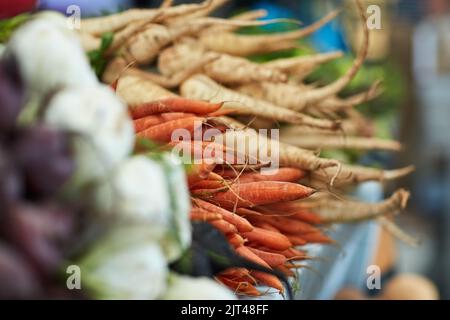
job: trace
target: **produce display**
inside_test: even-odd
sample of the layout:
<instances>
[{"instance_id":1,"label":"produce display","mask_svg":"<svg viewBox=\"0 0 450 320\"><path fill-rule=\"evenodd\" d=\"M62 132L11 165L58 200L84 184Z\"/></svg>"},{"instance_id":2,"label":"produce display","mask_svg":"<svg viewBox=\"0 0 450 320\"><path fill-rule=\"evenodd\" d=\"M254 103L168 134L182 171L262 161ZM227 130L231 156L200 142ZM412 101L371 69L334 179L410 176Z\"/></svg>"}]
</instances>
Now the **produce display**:
<instances>
[{"instance_id":1,"label":"produce display","mask_svg":"<svg viewBox=\"0 0 450 320\"><path fill-rule=\"evenodd\" d=\"M401 188L379 203L366 203L352 198L350 193L358 184L368 181L389 181L408 175L414 167L388 170L343 162L337 159L321 157L319 150L399 151L400 142L374 137L371 119L364 117L355 107L382 94L381 84L377 80L364 92L345 97L339 94L354 78L365 61L370 40L362 5L355 1L365 36L352 64L342 76L326 85L306 82L306 78L320 66L343 56L341 52L311 54L256 62L255 56L298 47L298 40L308 36L337 17L339 13L332 10L314 23L300 28L297 21L287 19L261 20L267 13L263 10L247 11L227 19L209 16L227 0L206 0L200 3L174 6L167 0L158 8L129 10L106 16L82 19L80 30L68 30L65 17L53 12L41 12L30 16L10 36L0 60L0 207L5 208L0 217L0 298L182 299L231 299L277 292L292 299L292 283L303 281L297 270L308 267L303 261L316 258L308 253L308 244L337 245L326 232L330 225L374 219L395 236L412 245L417 242L393 222L392 217L406 207L410 193ZM275 23L293 24L296 30L269 34L246 34L237 32L241 27L266 25ZM80 267L83 291L69 290L63 274L72 266Z\"/></svg>"}]
</instances>

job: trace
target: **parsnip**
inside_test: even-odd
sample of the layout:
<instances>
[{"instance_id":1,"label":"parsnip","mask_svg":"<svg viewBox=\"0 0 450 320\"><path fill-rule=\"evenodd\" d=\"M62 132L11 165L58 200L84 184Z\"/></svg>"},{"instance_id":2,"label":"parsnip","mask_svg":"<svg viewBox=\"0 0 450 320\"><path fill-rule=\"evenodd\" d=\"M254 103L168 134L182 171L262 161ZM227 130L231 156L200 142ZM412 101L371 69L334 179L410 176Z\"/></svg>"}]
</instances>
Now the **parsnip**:
<instances>
[{"instance_id":1,"label":"parsnip","mask_svg":"<svg viewBox=\"0 0 450 320\"><path fill-rule=\"evenodd\" d=\"M316 119L272 104L261 100L255 99L251 97L223 87L204 75L195 75L184 82L181 87L180 90L182 96L193 99L206 100L213 102L225 102L224 109L233 109L235 114L248 115L253 115L289 123L308 125L314 127L333 129L338 129L338 123L323 119Z\"/></svg>"},{"instance_id":2,"label":"parsnip","mask_svg":"<svg viewBox=\"0 0 450 320\"><path fill-rule=\"evenodd\" d=\"M312 33L336 17L338 13L337 11L333 11L318 21L305 28L294 31L282 33L266 35L242 35L226 32L217 34L215 33L204 33L200 35L199 40L205 47L211 50L219 52L226 53L236 56L247 56L256 54L267 53L284 49L295 48L297 45L295 41Z\"/></svg>"}]
</instances>

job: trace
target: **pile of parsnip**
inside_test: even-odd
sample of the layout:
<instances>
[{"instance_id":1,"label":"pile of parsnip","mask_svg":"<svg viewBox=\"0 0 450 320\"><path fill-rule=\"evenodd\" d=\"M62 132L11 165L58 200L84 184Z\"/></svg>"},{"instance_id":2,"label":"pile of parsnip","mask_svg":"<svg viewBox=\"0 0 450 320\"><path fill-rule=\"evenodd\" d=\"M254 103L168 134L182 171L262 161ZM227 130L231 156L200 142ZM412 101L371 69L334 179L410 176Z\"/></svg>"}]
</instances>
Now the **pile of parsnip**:
<instances>
[{"instance_id":1,"label":"pile of parsnip","mask_svg":"<svg viewBox=\"0 0 450 320\"><path fill-rule=\"evenodd\" d=\"M238 254L260 264L293 276L295 270L303 266L295 261L309 259L305 248L297 248L308 243L333 243L322 228L328 224L376 219L393 234L410 243L415 241L404 233L387 217L397 213L406 206L409 193L401 188L389 198L379 203L365 203L345 198L345 192L365 181L385 181L399 178L411 172L411 167L388 170L345 164L333 159L320 158L314 150L321 149L398 150L402 147L398 142L372 137L370 119L365 119L354 107L379 95L381 91L378 81L366 92L343 98L338 95L355 76L365 60L368 48L369 35L361 3L355 1L365 36L351 68L337 80L324 86L304 83L304 79L319 66L343 55L337 52L278 59L263 63L252 62L247 57L298 47L298 40L309 35L335 18L339 12L331 12L313 24L293 31L260 35L247 35L235 33L239 27L263 25L279 21L258 20L267 14L262 10L244 12L229 19L212 18L208 16L227 0L207 0L201 3L171 6L171 1L164 1L159 9L135 9L108 16L83 20L79 34L86 51L99 49L102 35L110 31L115 35L103 56L108 62L101 80L112 85L120 97L128 104L138 137L149 139L166 147L174 147L171 137L173 130L183 128L192 133L200 127L218 129L225 140L246 137L251 146L277 147L280 169L269 176L258 171L268 164L256 158L256 164L238 165L216 161L192 165L187 177L192 197L192 219L209 222L225 235ZM240 294L259 295L257 285L261 283L283 292L283 286L275 276L235 267L219 274L217 279ZM256 129L280 127L280 141L270 141L271 137L260 135ZM222 161L225 153L215 152L213 159ZM206 143L196 146L204 150Z\"/></svg>"}]
</instances>

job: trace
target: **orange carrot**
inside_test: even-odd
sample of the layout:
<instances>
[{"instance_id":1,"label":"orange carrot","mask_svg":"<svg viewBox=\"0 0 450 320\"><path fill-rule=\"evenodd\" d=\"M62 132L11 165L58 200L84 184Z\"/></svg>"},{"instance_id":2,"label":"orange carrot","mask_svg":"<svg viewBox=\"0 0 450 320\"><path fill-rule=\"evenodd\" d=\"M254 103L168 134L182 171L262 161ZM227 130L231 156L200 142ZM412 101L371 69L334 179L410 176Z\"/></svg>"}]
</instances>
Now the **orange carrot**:
<instances>
[{"instance_id":1,"label":"orange carrot","mask_svg":"<svg viewBox=\"0 0 450 320\"><path fill-rule=\"evenodd\" d=\"M291 270L285 266L283 265L279 265L281 266L277 266L276 269L277 270L281 272L286 276L289 277L293 277L295 276L295 272Z\"/></svg>"},{"instance_id":2,"label":"orange carrot","mask_svg":"<svg viewBox=\"0 0 450 320\"><path fill-rule=\"evenodd\" d=\"M240 282L232 280L229 278L225 276L220 276L220 275L216 278L225 285L237 293L244 294L250 296L259 296L260 292L251 284L247 282Z\"/></svg>"},{"instance_id":3,"label":"orange carrot","mask_svg":"<svg viewBox=\"0 0 450 320\"><path fill-rule=\"evenodd\" d=\"M209 221L209 223L222 233L226 235L229 234L236 233L238 232L237 228L233 225L229 223L224 220L211 220L213 221Z\"/></svg>"},{"instance_id":4,"label":"orange carrot","mask_svg":"<svg viewBox=\"0 0 450 320\"><path fill-rule=\"evenodd\" d=\"M232 233L234 234L228 234L227 237L228 242L235 248L242 246L245 244L245 240L238 234L236 233Z\"/></svg>"},{"instance_id":5,"label":"orange carrot","mask_svg":"<svg viewBox=\"0 0 450 320\"><path fill-rule=\"evenodd\" d=\"M224 187L225 185L223 181L211 180L203 180L198 182L197 182L190 186L191 189L216 189Z\"/></svg>"},{"instance_id":6,"label":"orange carrot","mask_svg":"<svg viewBox=\"0 0 450 320\"><path fill-rule=\"evenodd\" d=\"M320 230L305 222L298 220L291 219L287 217L273 216L253 216L251 219L258 221L264 221L272 225L283 233L289 233L298 235L302 235L306 233L313 233L320 232Z\"/></svg>"},{"instance_id":7,"label":"orange carrot","mask_svg":"<svg viewBox=\"0 0 450 320\"><path fill-rule=\"evenodd\" d=\"M286 202L280 203L270 204L264 207L268 209L272 212L280 212L286 214L288 214L290 218L296 219L313 224L319 224L322 222L320 218L317 214L310 211L306 208L300 203L296 202Z\"/></svg>"},{"instance_id":8,"label":"orange carrot","mask_svg":"<svg viewBox=\"0 0 450 320\"><path fill-rule=\"evenodd\" d=\"M305 186L298 184L286 182L268 181L262 181L258 182L254 182L232 185L231 190L221 191L217 189L218 193L211 190L197 190L194 194L204 199L207 199L225 208L242 207L249 207L273 203L275 202L295 200L307 197L314 193L315 190Z\"/></svg>"},{"instance_id":9,"label":"orange carrot","mask_svg":"<svg viewBox=\"0 0 450 320\"><path fill-rule=\"evenodd\" d=\"M258 280L262 283L268 286L276 289L280 291L280 292L284 292L284 288L281 282L276 276L259 271L251 271L251 275L252 275Z\"/></svg>"},{"instance_id":10,"label":"orange carrot","mask_svg":"<svg viewBox=\"0 0 450 320\"><path fill-rule=\"evenodd\" d=\"M196 220L207 221L218 220L222 219L222 216L218 213L208 211L201 208L196 207L192 207L190 212L190 216L191 220Z\"/></svg>"},{"instance_id":11,"label":"orange carrot","mask_svg":"<svg viewBox=\"0 0 450 320\"><path fill-rule=\"evenodd\" d=\"M205 119L197 117L191 117L175 120L173 120L156 125L138 133L137 132L137 136L149 139L158 142L167 142L171 141L173 131L177 129L184 129L188 130L192 134L197 129L201 126Z\"/></svg>"},{"instance_id":12,"label":"orange carrot","mask_svg":"<svg viewBox=\"0 0 450 320\"><path fill-rule=\"evenodd\" d=\"M232 267L234 268L229 268L219 274L222 276L225 276L231 278L229 279L235 280L239 279L243 281L248 282L252 284L256 284L256 283L255 279L250 276L250 272L248 269L244 268L240 268Z\"/></svg>"},{"instance_id":13,"label":"orange carrot","mask_svg":"<svg viewBox=\"0 0 450 320\"><path fill-rule=\"evenodd\" d=\"M260 265L265 267L269 269L271 269L271 267L262 259L254 253L246 246L242 246L235 249L237 254L246 259Z\"/></svg>"},{"instance_id":14,"label":"orange carrot","mask_svg":"<svg viewBox=\"0 0 450 320\"><path fill-rule=\"evenodd\" d=\"M249 247L249 250L256 254L258 256L265 261L268 265L272 267L276 267L285 263L287 262L286 257L280 254L270 252L261 250L254 248Z\"/></svg>"},{"instance_id":15,"label":"orange carrot","mask_svg":"<svg viewBox=\"0 0 450 320\"><path fill-rule=\"evenodd\" d=\"M216 111L220 109L223 103L210 103L205 101L188 99L175 97L150 102L138 105L130 106L129 111L133 119L136 119L155 114L171 112L183 112L199 114L208 114Z\"/></svg>"},{"instance_id":16,"label":"orange carrot","mask_svg":"<svg viewBox=\"0 0 450 320\"><path fill-rule=\"evenodd\" d=\"M204 209L212 212L216 212L222 215L223 219L229 223L235 226L239 232L248 232L253 230L253 226L244 218L236 214L207 202L200 199L193 199L192 201L198 206Z\"/></svg>"},{"instance_id":17,"label":"orange carrot","mask_svg":"<svg viewBox=\"0 0 450 320\"><path fill-rule=\"evenodd\" d=\"M139 132L144 130L152 126L160 124L164 122L196 116L192 113L174 112L170 112L172 113L163 113L159 115L151 115L141 118L133 120L135 129L135 132Z\"/></svg>"},{"instance_id":18,"label":"orange carrot","mask_svg":"<svg viewBox=\"0 0 450 320\"><path fill-rule=\"evenodd\" d=\"M280 231L270 224L265 222L259 221L257 222L253 221L252 224L253 226L257 227L270 231L277 232L279 233Z\"/></svg>"},{"instance_id":19,"label":"orange carrot","mask_svg":"<svg viewBox=\"0 0 450 320\"><path fill-rule=\"evenodd\" d=\"M301 237L297 235L286 235L286 236L293 245L297 246L301 246L307 244L307 242L304 238L303 240L303 234Z\"/></svg>"},{"instance_id":20,"label":"orange carrot","mask_svg":"<svg viewBox=\"0 0 450 320\"><path fill-rule=\"evenodd\" d=\"M189 186L193 185L198 182L202 181L207 178L214 168L215 167L215 163L209 164L211 163L202 162L204 163L196 164L192 164L189 169L187 175L188 184Z\"/></svg>"},{"instance_id":21,"label":"orange carrot","mask_svg":"<svg viewBox=\"0 0 450 320\"><path fill-rule=\"evenodd\" d=\"M306 176L306 172L302 170L294 168L282 168L268 171L264 174L257 172L253 172L245 173L239 176L239 182L244 183L262 181L277 181L292 182L296 182ZM236 178L238 172L231 170L227 170L221 175L225 178Z\"/></svg>"},{"instance_id":22,"label":"orange carrot","mask_svg":"<svg viewBox=\"0 0 450 320\"><path fill-rule=\"evenodd\" d=\"M336 242L330 238L326 235L320 232L316 232L318 233L311 233L303 234L302 233L301 238L308 243L314 243L331 244Z\"/></svg>"},{"instance_id":23,"label":"orange carrot","mask_svg":"<svg viewBox=\"0 0 450 320\"><path fill-rule=\"evenodd\" d=\"M245 238L246 238L250 241L255 242L262 246L282 251L289 248L293 245L286 236L280 233L275 233L277 232L270 231L255 227L251 232L247 232L240 234Z\"/></svg>"},{"instance_id":24,"label":"orange carrot","mask_svg":"<svg viewBox=\"0 0 450 320\"><path fill-rule=\"evenodd\" d=\"M155 115L151 115L143 118L137 119L133 121L134 125L135 132L137 133L149 128L149 127L157 125L163 122L160 116Z\"/></svg>"}]
</instances>

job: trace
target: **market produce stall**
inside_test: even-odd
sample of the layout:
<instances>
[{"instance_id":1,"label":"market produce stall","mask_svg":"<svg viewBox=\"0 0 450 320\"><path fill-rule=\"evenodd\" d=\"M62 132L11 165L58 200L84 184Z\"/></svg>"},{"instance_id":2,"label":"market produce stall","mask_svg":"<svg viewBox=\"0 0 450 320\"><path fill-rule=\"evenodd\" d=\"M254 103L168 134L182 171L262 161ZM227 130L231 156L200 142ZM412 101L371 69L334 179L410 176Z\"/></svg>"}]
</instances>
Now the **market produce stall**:
<instances>
[{"instance_id":1,"label":"market produce stall","mask_svg":"<svg viewBox=\"0 0 450 320\"><path fill-rule=\"evenodd\" d=\"M262 10L244 12L228 19L209 16L226 0L208 0L200 3L172 6L171 1L164 1L160 8L126 10L112 15L83 19L78 30L69 29L64 15L46 11L28 16L12 27L1 56L1 112L0 129L2 137L0 201L6 212L2 223L0 261L10 261L0 271L0 297L13 298L186 299L233 299L241 297L316 299L333 298L346 273L363 277L367 263L371 259L377 222L398 238L412 245L417 242L397 226L392 218L406 207L410 192L400 188L385 199L370 203L352 196L353 190L366 181L392 181L413 172L412 166L390 170L344 162L339 159L321 157L317 150L399 151L400 142L376 137L370 120L355 107L382 94L379 80L362 91L348 97L339 94L354 78L366 59L370 37L364 9L359 1L353 2L364 36L352 62L342 75L327 84L306 82L307 77L319 67L342 56L341 52L276 57L261 62L254 56L298 48L298 42L339 16L337 11L323 12L323 17L309 25L299 27L295 19L259 20L267 14ZM258 27L279 23L294 26L292 31L267 34L237 33L243 27ZM69 272L71 287L57 276L61 270ZM18 284L11 275L25 279ZM84 290L72 290L82 283Z\"/></svg>"}]
</instances>

